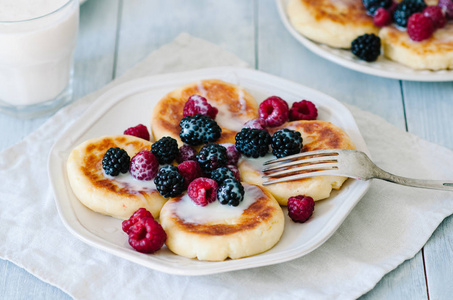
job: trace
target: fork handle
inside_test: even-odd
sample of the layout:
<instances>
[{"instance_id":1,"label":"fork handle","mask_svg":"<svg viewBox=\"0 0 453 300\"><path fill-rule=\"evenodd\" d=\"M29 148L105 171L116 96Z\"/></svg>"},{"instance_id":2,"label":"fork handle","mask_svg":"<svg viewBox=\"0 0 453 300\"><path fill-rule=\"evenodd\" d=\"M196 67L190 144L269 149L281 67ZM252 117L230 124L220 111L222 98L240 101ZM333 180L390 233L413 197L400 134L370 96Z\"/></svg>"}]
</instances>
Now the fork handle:
<instances>
[{"instance_id":1,"label":"fork handle","mask_svg":"<svg viewBox=\"0 0 453 300\"><path fill-rule=\"evenodd\" d=\"M409 178L395 175L387 172L381 169L375 171L374 178L383 180L394 183L412 187L425 188L431 189L442 190L453 191L453 181L433 180L425 180Z\"/></svg>"}]
</instances>

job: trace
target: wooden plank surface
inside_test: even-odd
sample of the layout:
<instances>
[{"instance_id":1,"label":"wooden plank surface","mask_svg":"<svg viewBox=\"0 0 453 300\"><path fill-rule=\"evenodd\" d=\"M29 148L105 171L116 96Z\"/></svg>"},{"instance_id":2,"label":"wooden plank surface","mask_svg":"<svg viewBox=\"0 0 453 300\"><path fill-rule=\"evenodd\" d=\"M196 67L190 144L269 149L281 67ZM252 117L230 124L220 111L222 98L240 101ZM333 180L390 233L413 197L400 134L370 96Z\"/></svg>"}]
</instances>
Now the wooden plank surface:
<instances>
[{"instance_id":1,"label":"wooden plank surface","mask_svg":"<svg viewBox=\"0 0 453 300\"><path fill-rule=\"evenodd\" d=\"M453 150L453 82L437 83L404 82L403 88L407 117L408 131L427 140L446 147ZM453 216L450 216L439 226L424 248L424 256L426 267L427 280L430 299L451 299L453 294Z\"/></svg>"},{"instance_id":2,"label":"wooden plank surface","mask_svg":"<svg viewBox=\"0 0 453 300\"><path fill-rule=\"evenodd\" d=\"M119 0L97 0L88 1L81 6L79 33L77 47L75 53L74 94L74 100L102 87L112 79L114 60L118 10ZM0 260L0 299L70 299L70 297L62 291L36 278L18 266L4 260ZM0 114L0 128L6 128L10 130L2 130L2 137L0 141L0 151L17 142L40 126L48 118L40 118L32 120L21 120Z\"/></svg>"},{"instance_id":3,"label":"wooden plank surface","mask_svg":"<svg viewBox=\"0 0 453 300\"><path fill-rule=\"evenodd\" d=\"M78 47L76 52L75 97L80 97L103 86L115 76L119 76L154 50L171 41L183 31L220 45L257 69L292 80L321 91L339 100L375 113L396 126L426 139L453 149L453 120L453 83L429 83L403 82L362 74L336 65L313 54L297 42L285 29L279 19L273 0L235 1L228 0L210 1L107 0L88 0L81 8L81 23ZM425 283L424 264L426 264L427 280L431 299L446 299L453 294L453 250L453 216L445 220L428 242L424 250L385 276L372 291L362 297L362 299L428 299ZM0 260L0 299L57 299L69 298L65 293L37 279L22 269L8 262ZM47 118L23 121L0 115L0 128L12 128L3 132L0 141L0 150L18 141L43 123Z\"/></svg>"}]
</instances>

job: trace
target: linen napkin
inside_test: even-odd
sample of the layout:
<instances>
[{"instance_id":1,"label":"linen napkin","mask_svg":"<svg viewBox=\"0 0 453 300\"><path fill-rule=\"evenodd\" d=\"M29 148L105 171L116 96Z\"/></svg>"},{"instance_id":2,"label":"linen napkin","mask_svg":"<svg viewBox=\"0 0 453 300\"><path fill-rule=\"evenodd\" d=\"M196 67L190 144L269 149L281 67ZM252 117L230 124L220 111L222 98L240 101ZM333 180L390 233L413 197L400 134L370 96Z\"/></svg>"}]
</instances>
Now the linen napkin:
<instances>
[{"instance_id":1,"label":"linen napkin","mask_svg":"<svg viewBox=\"0 0 453 300\"><path fill-rule=\"evenodd\" d=\"M410 188L379 181L372 182L371 188L332 237L318 249L299 259L276 265L213 275L192 277L170 275L149 269L89 246L71 235L59 218L47 175L47 156L56 138L71 125L68 121L76 119L98 96L119 83L142 76L216 66L247 66L244 62L217 46L183 33L173 42L152 53L149 57L101 90L85 97L64 108L21 142L0 153L0 241L0 257L11 261L41 279L61 289L76 299L141 299L145 298L208 299L253 299L258 298L349 299L356 298L370 290L385 274L416 254L420 250L443 219L453 213L453 193ZM388 171L411 177L439 179L452 177L453 152L440 146L430 143L396 128L377 116L348 105L357 122L375 162Z\"/></svg>"}]
</instances>

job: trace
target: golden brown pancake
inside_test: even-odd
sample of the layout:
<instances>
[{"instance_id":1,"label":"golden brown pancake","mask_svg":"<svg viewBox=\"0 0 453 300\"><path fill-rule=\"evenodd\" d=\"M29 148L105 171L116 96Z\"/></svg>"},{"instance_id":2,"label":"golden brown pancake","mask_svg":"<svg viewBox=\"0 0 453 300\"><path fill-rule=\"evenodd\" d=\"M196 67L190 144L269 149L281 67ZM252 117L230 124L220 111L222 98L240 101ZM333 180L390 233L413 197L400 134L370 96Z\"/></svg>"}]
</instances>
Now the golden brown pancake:
<instances>
[{"instance_id":1,"label":"golden brown pancake","mask_svg":"<svg viewBox=\"0 0 453 300\"><path fill-rule=\"evenodd\" d=\"M382 29L379 34L382 43L385 57L415 69L428 69L432 70L453 69L453 22L449 21L444 28L437 29L432 36L428 39L418 42L411 40L406 31L402 31L394 26L388 26Z\"/></svg>"},{"instance_id":2,"label":"golden brown pancake","mask_svg":"<svg viewBox=\"0 0 453 300\"><path fill-rule=\"evenodd\" d=\"M280 127L273 128L271 134L279 129L286 128L295 130L301 133L303 140L303 145L302 152L326 149L356 149L351 140L343 130L329 122L315 120L317 121L295 121L287 123ZM338 176L321 176L268 185L266 187L281 205L286 205L289 197L300 195L310 196L315 200L321 200L329 197L332 189L339 189L347 178ZM276 158L271 153L264 157L256 159L242 159L239 164L242 180L251 184L261 185L264 180L262 176L263 163L268 160Z\"/></svg>"},{"instance_id":3,"label":"golden brown pancake","mask_svg":"<svg viewBox=\"0 0 453 300\"><path fill-rule=\"evenodd\" d=\"M185 103L189 97L196 94L205 97L212 106L216 107L219 111L215 120L222 129L221 137L216 143L234 143L236 133L241 129L243 124L249 120L254 119L258 117L258 105L255 99L249 93L239 86L215 79L204 80L186 85L169 93L159 101L153 111L151 122L151 128L155 141L165 136L170 136L178 141L179 147L183 144L179 137L180 129L179 123L183 116L183 110Z\"/></svg>"},{"instance_id":4,"label":"golden brown pancake","mask_svg":"<svg viewBox=\"0 0 453 300\"><path fill-rule=\"evenodd\" d=\"M155 188L153 181L140 181L133 178L129 172L126 174L121 174L116 177L105 175L102 166L102 159L107 150L112 147L119 147L125 150L131 158L137 153L142 150L150 150L151 146L151 142L129 135L120 135L116 136L106 136L89 140L81 144L72 150L67 161L67 169L69 181L73 191L76 196L85 206L94 211L120 219L127 219L138 209L143 207L150 211L155 218L159 217L160 209L166 201Z\"/></svg>"},{"instance_id":5,"label":"golden brown pancake","mask_svg":"<svg viewBox=\"0 0 453 300\"><path fill-rule=\"evenodd\" d=\"M350 48L352 41L357 37L366 33L373 33L378 34L379 28L374 25L372 17L367 14L361 0L290 0L287 9L287 13L290 21L295 29L308 38L314 41L338 48Z\"/></svg>"},{"instance_id":6,"label":"golden brown pancake","mask_svg":"<svg viewBox=\"0 0 453 300\"><path fill-rule=\"evenodd\" d=\"M258 254L271 249L279 240L284 230L284 218L283 213L278 203L269 192L259 186L244 184L245 194L244 199L238 207L223 205L216 201L204 207L195 205L187 194L183 196L171 199L162 208L160 219L162 225L167 234L167 239L166 243L170 250L176 254L191 258L196 258L200 260L219 261L229 258L235 259Z\"/></svg>"}]
</instances>

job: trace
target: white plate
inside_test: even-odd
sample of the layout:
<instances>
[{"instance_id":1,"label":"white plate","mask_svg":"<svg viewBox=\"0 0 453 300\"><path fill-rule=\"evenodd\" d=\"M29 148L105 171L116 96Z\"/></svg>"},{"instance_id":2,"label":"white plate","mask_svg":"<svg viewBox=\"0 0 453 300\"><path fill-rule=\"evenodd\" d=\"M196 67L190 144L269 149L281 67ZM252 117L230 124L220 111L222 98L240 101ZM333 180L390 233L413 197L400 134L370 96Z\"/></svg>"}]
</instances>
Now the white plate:
<instances>
[{"instance_id":1,"label":"white plate","mask_svg":"<svg viewBox=\"0 0 453 300\"><path fill-rule=\"evenodd\" d=\"M440 81L453 81L453 70L442 70L438 71L420 70L415 70L393 61L387 59L382 55L374 62L366 62L355 57L350 50L334 48L328 46L324 44L318 43L308 39L298 32L290 23L286 10L287 4L290 0L276 0L276 2L280 17L287 30L301 43L312 52L322 57L347 68L364 73L377 76L395 79L415 81L442 82Z\"/></svg>"},{"instance_id":2,"label":"white plate","mask_svg":"<svg viewBox=\"0 0 453 300\"><path fill-rule=\"evenodd\" d=\"M88 139L108 135L122 134L124 129L140 123L149 124L152 110L157 101L167 93L185 84L203 79L216 78L240 85L260 101L272 95L278 95L291 102L309 99L317 105L319 112L318 119L330 121L345 130L359 149L368 153L365 143L350 112L338 101L317 91L277 77L254 70L239 68L223 67L149 77L128 82L112 89L103 95L57 140L50 153L48 169L51 183L55 195L57 208L63 222L70 232L85 242L99 248L152 269L174 274L187 275L197 275L210 274L269 265L288 261L302 256L312 251L326 241L336 230L368 189L369 183L349 179L339 192L335 192L328 200L317 202L313 217L305 224L296 224L286 216L285 231L279 243L269 251L258 255L237 260L228 260L220 262L209 262L190 259L175 255L165 247L154 254L148 255L137 252L128 245L127 236L121 229L121 221L89 210L78 201L71 190L66 173L66 162L71 150L79 144Z\"/></svg>"}]
</instances>

